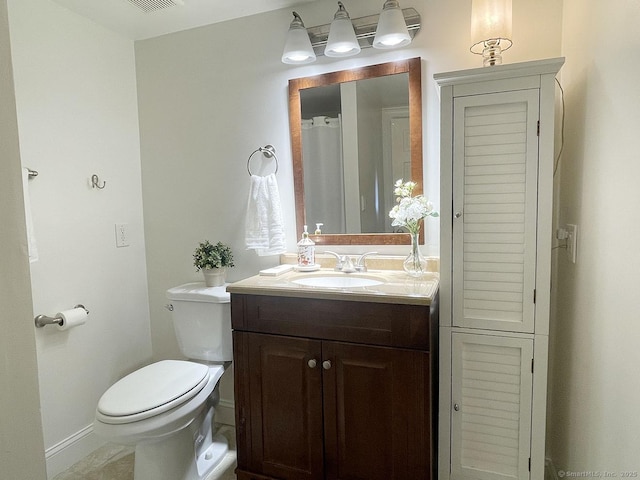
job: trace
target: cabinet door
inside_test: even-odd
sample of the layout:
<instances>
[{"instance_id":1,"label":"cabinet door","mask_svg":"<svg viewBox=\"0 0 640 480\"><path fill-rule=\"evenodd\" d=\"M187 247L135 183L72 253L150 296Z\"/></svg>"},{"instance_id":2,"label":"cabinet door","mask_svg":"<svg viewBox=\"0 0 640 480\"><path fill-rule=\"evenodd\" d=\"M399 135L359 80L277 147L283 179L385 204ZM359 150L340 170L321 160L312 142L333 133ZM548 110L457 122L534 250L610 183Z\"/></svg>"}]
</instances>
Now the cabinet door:
<instances>
[{"instance_id":1,"label":"cabinet door","mask_svg":"<svg viewBox=\"0 0 640 480\"><path fill-rule=\"evenodd\" d=\"M431 447L430 441L431 419L429 353L425 352L382 347L376 347L333 342L323 342L323 360L329 364L324 363L323 377L325 422L325 467L327 480L418 480L431 478Z\"/></svg>"},{"instance_id":2,"label":"cabinet door","mask_svg":"<svg viewBox=\"0 0 640 480\"><path fill-rule=\"evenodd\" d=\"M452 333L452 392L451 431L451 480L524 480L529 478L531 417L533 340L529 339L457 333Z\"/></svg>"},{"instance_id":3,"label":"cabinet door","mask_svg":"<svg viewBox=\"0 0 640 480\"><path fill-rule=\"evenodd\" d=\"M539 91L535 89L455 98L454 102L453 159L453 326L520 332L533 332L536 246L538 146L537 127L539 115Z\"/></svg>"},{"instance_id":4,"label":"cabinet door","mask_svg":"<svg viewBox=\"0 0 640 480\"><path fill-rule=\"evenodd\" d=\"M321 341L257 334L244 334L248 337L249 399L250 405L251 451L249 465L251 471L283 480L323 480L322 385L321 362ZM315 360L316 366L310 365L309 360Z\"/></svg>"}]
</instances>

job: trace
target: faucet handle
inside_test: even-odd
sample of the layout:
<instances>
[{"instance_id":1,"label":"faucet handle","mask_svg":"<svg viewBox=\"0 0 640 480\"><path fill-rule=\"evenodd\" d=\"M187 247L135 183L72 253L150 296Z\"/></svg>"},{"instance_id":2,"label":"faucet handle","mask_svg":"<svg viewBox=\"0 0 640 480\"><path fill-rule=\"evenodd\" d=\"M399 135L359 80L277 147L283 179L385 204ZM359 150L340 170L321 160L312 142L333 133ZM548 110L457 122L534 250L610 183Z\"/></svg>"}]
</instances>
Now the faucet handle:
<instances>
[{"instance_id":1,"label":"faucet handle","mask_svg":"<svg viewBox=\"0 0 640 480\"><path fill-rule=\"evenodd\" d=\"M356 260L355 270L361 272L366 272L367 268L365 262L365 258L368 256L377 254L379 252L366 252L358 257L357 262Z\"/></svg>"},{"instance_id":2,"label":"faucet handle","mask_svg":"<svg viewBox=\"0 0 640 480\"><path fill-rule=\"evenodd\" d=\"M338 271L342 271L343 266L344 258L337 253L332 251L325 251L322 253L329 254L330 254L336 257L336 264L334 268L334 270Z\"/></svg>"}]
</instances>

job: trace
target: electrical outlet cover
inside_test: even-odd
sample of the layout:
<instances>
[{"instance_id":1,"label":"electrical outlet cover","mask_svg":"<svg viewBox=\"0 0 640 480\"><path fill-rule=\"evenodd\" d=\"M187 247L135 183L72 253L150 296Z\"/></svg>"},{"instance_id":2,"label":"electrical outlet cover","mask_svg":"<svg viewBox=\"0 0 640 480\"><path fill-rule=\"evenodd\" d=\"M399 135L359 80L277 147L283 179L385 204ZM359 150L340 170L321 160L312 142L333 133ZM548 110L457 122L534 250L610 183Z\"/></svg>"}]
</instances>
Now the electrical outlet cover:
<instances>
[{"instance_id":1,"label":"electrical outlet cover","mask_svg":"<svg viewBox=\"0 0 640 480\"><path fill-rule=\"evenodd\" d=\"M129 246L128 229L128 224L115 224L116 244L117 247L124 247Z\"/></svg>"},{"instance_id":2,"label":"electrical outlet cover","mask_svg":"<svg viewBox=\"0 0 640 480\"><path fill-rule=\"evenodd\" d=\"M577 239L578 229L577 225L571 224L567 224L565 228L567 233L567 239L566 237L567 247L566 251L568 259L573 263L576 263L577 255Z\"/></svg>"}]
</instances>

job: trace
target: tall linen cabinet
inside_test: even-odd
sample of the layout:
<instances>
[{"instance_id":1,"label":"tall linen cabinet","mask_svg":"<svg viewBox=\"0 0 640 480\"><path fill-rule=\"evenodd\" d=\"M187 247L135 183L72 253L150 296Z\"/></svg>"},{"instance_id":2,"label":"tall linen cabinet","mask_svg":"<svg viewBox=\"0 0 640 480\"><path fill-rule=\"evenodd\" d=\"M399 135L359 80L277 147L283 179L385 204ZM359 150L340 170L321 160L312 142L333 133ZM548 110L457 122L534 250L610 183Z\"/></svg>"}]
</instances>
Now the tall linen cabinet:
<instances>
[{"instance_id":1,"label":"tall linen cabinet","mask_svg":"<svg viewBox=\"0 0 640 480\"><path fill-rule=\"evenodd\" d=\"M441 106L441 283L439 438L439 480L472 480L544 479L544 466L551 264L554 148L555 76L564 62L562 58L436 74L434 78L440 88Z\"/></svg>"}]
</instances>

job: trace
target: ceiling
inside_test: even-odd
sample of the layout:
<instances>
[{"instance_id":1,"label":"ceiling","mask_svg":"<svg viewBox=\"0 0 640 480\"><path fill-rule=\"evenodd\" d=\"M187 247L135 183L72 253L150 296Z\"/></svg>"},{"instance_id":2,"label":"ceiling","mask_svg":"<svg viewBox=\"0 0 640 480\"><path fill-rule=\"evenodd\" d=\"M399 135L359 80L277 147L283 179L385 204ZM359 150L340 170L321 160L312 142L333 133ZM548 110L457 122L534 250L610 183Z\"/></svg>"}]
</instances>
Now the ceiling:
<instances>
[{"instance_id":1,"label":"ceiling","mask_svg":"<svg viewBox=\"0 0 640 480\"><path fill-rule=\"evenodd\" d=\"M56 3L109 29L135 40L149 38L210 24L311 2L312 0L51 0ZM152 11L145 12L144 8Z\"/></svg>"}]
</instances>

